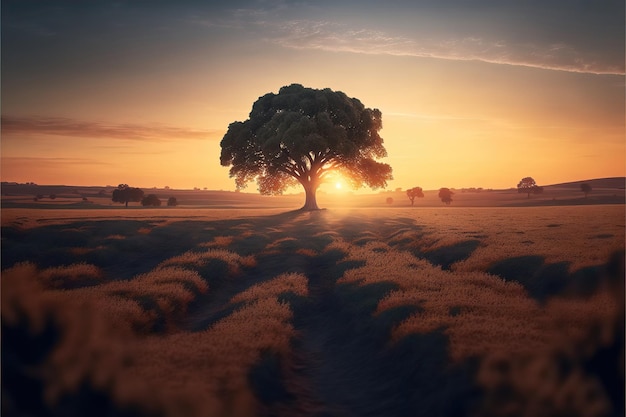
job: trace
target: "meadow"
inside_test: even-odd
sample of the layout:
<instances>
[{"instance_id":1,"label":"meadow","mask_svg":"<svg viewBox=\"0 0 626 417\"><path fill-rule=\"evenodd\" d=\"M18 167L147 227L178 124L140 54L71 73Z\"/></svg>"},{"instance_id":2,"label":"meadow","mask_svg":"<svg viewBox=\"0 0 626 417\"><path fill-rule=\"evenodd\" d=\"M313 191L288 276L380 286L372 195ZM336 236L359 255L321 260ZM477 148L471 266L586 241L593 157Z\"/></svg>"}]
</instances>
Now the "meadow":
<instances>
[{"instance_id":1,"label":"meadow","mask_svg":"<svg viewBox=\"0 0 626 417\"><path fill-rule=\"evenodd\" d=\"M138 209L40 207L2 208L2 410L5 415L240 416L615 416L624 415L624 204L595 204L516 207L406 207L333 208L313 212L287 211L279 205L263 207Z\"/></svg>"}]
</instances>

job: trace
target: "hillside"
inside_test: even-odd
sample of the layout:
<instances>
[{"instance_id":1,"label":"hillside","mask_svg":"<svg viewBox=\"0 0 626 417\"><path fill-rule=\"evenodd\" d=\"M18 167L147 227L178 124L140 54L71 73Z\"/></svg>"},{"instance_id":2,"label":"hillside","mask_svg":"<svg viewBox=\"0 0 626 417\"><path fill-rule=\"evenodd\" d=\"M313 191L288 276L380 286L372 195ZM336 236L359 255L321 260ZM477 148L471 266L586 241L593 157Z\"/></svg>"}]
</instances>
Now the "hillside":
<instances>
[{"instance_id":1,"label":"hillside","mask_svg":"<svg viewBox=\"0 0 626 417\"><path fill-rule=\"evenodd\" d=\"M519 193L515 188L500 190L484 190L479 188L455 189L451 207L485 207L575 205L625 204L625 177L593 179L544 186L543 194L527 196ZM2 183L2 208L122 208L122 205L111 202L111 194L116 187L19 184ZM196 208L276 208L295 209L300 208L304 200L304 193L279 196L264 196L257 193L209 190L144 189L145 195L156 194L164 207L168 198L173 197L177 199L179 207ZM365 194L358 194L347 191L339 193L326 193L319 191L317 196L320 207L386 207L411 206L405 191L400 190L384 190L377 193ZM439 207L443 205L439 199L437 190L426 190L424 198L417 198L414 203L414 207ZM579 188L581 183L587 183L592 187L592 191L586 198ZM141 208L140 203L131 203L130 208Z\"/></svg>"},{"instance_id":2,"label":"hillside","mask_svg":"<svg viewBox=\"0 0 626 417\"><path fill-rule=\"evenodd\" d=\"M585 180L563 183L546 186L543 188L571 188L580 189L580 184L586 183L590 185L594 189L624 189L626 186L626 177L611 177L609 178L604 178Z\"/></svg>"}]
</instances>

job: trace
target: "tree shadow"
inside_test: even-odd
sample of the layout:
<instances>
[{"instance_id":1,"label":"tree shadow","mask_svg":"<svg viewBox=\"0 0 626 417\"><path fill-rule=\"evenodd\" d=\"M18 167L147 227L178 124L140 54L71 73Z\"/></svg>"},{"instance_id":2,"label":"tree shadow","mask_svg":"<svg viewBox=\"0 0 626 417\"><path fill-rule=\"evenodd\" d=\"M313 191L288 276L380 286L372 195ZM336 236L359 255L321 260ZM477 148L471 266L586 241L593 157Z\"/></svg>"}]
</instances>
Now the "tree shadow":
<instances>
[{"instance_id":1,"label":"tree shadow","mask_svg":"<svg viewBox=\"0 0 626 417\"><path fill-rule=\"evenodd\" d=\"M441 331L406 337L393 344L389 343L391 329L420 309L415 306L401 306L373 316L379 301L398 286L387 281L368 285L340 284L316 300L294 311L294 324L301 336L295 341L295 349L300 354L299 376L310 382L320 407L317 415L376 416L437 415L459 415L466 412L476 397L472 382L474 369L467 366L450 367L447 355L448 339Z\"/></svg>"},{"instance_id":2,"label":"tree shadow","mask_svg":"<svg viewBox=\"0 0 626 417\"><path fill-rule=\"evenodd\" d=\"M442 247L431 251L423 252L419 252L421 256L430 262L435 265L440 265L443 270L450 270L451 265L455 263L469 258L474 251L480 246L480 240L466 240L447 246Z\"/></svg>"},{"instance_id":3,"label":"tree shadow","mask_svg":"<svg viewBox=\"0 0 626 417\"><path fill-rule=\"evenodd\" d=\"M497 275L507 280L519 281L523 286L527 280L534 276L537 271L542 267L545 257L534 255L529 255L527 256L513 257L496 262L488 268L486 272L490 274Z\"/></svg>"},{"instance_id":4,"label":"tree shadow","mask_svg":"<svg viewBox=\"0 0 626 417\"><path fill-rule=\"evenodd\" d=\"M560 262L549 264L544 263L545 257L534 255L509 258L495 263L487 269L488 273L500 276L506 280L515 281L524 286L530 296L542 303L555 296L565 296L588 297L594 294L601 285L606 276L608 265L597 265L586 267L570 272L570 262Z\"/></svg>"}]
</instances>

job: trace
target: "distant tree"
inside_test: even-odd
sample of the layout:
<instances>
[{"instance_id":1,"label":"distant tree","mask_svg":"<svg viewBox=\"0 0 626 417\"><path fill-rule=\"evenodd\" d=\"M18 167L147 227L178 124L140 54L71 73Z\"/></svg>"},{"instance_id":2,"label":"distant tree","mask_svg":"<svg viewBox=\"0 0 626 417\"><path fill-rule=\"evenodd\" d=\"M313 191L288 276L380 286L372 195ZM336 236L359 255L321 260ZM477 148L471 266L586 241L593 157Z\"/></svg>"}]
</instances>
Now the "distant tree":
<instances>
[{"instance_id":1,"label":"distant tree","mask_svg":"<svg viewBox=\"0 0 626 417\"><path fill-rule=\"evenodd\" d=\"M130 187L126 184L120 184L117 189L113 190L112 197L112 202L123 203L127 207L129 202L140 202L144 196L144 192L139 188Z\"/></svg>"},{"instance_id":2,"label":"distant tree","mask_svg":"<svg viewBox=\"0 0 626 417\"><path fill-rule=\"evenodd\" d=\"M37 194L36 198L39 199L43 199L44 197L44 195L42 194Z\"/></svg>"},{"instance_id":3,"label":"distant tree","mask_svg":"<svg viewBox=\"0 0 626 417\"><path fill-rule=\"evenodd\" d=\"M170 197L167 202L167 206L177 206L178 203L176 197Z\"/></svg>"},{"instance_id":4,"label":"distant tree","mask_svg":"<svg viewBox=\"0 0 626 417\"><path fill-rule=\"evenodd\" d=\"M389 165L375 161L388 155L378 131L382 128L382 116L380 110L367 108L356 98L351 98L342 92L327 89L319 90L293 84L281 88L277 94L269 93L259 98L253 105L248 121L231 123L221 142L221 152L220 161L223 166L230 166L230 176L235 178L236 188L244 188L248 182L256 180L260 194L280 194L290 187L300 184L305 192L304 210L317 210L316 191L332 172L339 172L353 188L366 185L374 189L387 187L387 180L392 179L392 169Z\"/></svg>"},{"instance_id":5,"label":"distant tree","mask_svg":"<svg viewBox=\"0 0 626 417\"><path fill-rule=\"evenodd\" d=\"M49 198L53 200L56 199L56 194L50 194Z\"/></svg>"},{"instance_id":6,"label":"distant tree","mask_svg":"<svg viewBox=\"0 0 626 417\"><path fill-rule=\"evenodd\" d=\"M585 194L585 198L587 198L587 195L592 191L592 187L587 183L581 183L580 186L581 191Z\"/></svg>"},{"instance_id":7,"label":"distant tree","mask_svg":"<svg viewBox=\"0 0 626 417\"><path fill-rule=\"evenodd\" d=\"M153 194L148 194L148 195L142 198L141 203L142 206L152 206L156 207L161 206L161 202L157 195Z\"/></svg>"},{"instance_id":8,"label":"distant tree","mask_svg":"<svg viewBox=\"0 0 626 417\"><path fill-rule=\"evenodd\" d=\"M386 203L390 205L393 204L394 200L392 197L388 197L387 199L386 197Z\"/></svg>"},{"instance_id":9,"label":"distant tree","mask_svg":"<svg viewBox=\"0 0 626 417\"><path fill-rule=\"evenodd\" d=\"M527 193L527 198L529 198L531 194L539 194L543 192L543 187L538 187L535 181L532 177L525 177L517 184L518 193Z\"/></svg>"},{"instance_id":10,"label":"distant tree","mask_svg":"<svg viewBox=\"0 0 626 417\"><path fill-rule=\"evenodd\" d=\"M423 191L421 187L416 187L406 190L408 198L410 199L412 207L414 204L414 200L416 197L421 198L425 197Z\"/></svg>"},{"instance_id":11,"label":"distant tree","mask_svg":"<svg viewBox=\"0 0 626 417\"><path fill-rule=\"evenodd\" d=\"M449 189L444 187L440 189L438 195L442 202L449 206L452 201L452 195L455 193Z\"/></svg>"}]
</instances>

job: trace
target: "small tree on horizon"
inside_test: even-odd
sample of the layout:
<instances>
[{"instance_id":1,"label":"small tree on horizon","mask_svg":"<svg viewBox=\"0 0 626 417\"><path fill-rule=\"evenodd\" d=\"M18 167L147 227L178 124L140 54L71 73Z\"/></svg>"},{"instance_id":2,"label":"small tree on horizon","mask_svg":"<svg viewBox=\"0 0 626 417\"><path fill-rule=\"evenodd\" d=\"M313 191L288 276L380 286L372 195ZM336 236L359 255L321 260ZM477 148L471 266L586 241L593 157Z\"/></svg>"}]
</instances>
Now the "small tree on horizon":
<instances>
[{"instance_id":1,"label":"small tree on horizon","mask_svg":"<svg viewBox=\"0 0 626 417\"><path fill-rule=\"evenodd\" d=\"M167 202L167 206L176 206L178 205L177 198L175 197L170 197Z\"/></svg>"},{"instance_id":2,"label":"small tree on horizon","mask_svg":"<svg viewBox=\"0 0 626 417\"><path fill-rule=\"evenodd\" d=\"M543 187L537 186L535 180L531 177L526 177L521 179L517 186L518 193L527 193L527 198L529 198L531 193L534 194L541 194L543 191Z\"/></svg>"},{"instance_id":3,"label":"small tree on horizon","mask_svg":"<svg viewBox=\"0 0 626 417\"><path fill-rule=\"evenodd\" d=\"M156 207L161 206L161 202L157 195L153 194L148 194L148 195L143 198L142 197L141 204L143 206L152 206Z\"/></svg>"},{"instance_id":4,"label":"small tree on horizon","mask_svg":"<svg viewBox=\"0 0 626 417\"><path fill-rule=\"evenodd\" d=\"M588 195L592 190L592 187L587 183L583 183L579 185L581 190L584 194L585 196L586 199Z\"/></svg>"},{"instance_id":5,"label":"small tree on horizon","mask_svg":"<svg viewBox=\"0 0 626 417\"><path fill-rule=\"evenodd\" d=\"M230 167L229 176L235 178L237 189L245 188L248 182L256 181L260 194L282 194L287 188L300 184L305 192L304 210L317 210L316 192L319 186L334 172L338 173L354 188L366 185L374 189L387 187L387 180L392 179L392 169L389 165L375 161L388 155L378 131L382 128L382 116L380 110L367 108L356 98L350 98L339 90L306 88L298 83L280 88L278 94L269 93L259 98L253 105L247 121L231 123L221 142L221 165Z\"/></svg>"},{"instance_id":6,"label":"small tree on horizon","mask_svg":"<svg viewBox=\"0 0 626 417\"><path fill-rule=\"evenodd\" d=\"M139 188L130 187L126 184L120 184L117 189L113 190L112 197L112 201L124 204L127 208L129 202L140 202L144 195L144 191Z\"/></svg>"},{"instance_id":7,"label":"small tree on horizon","mask_svg":"<svg viewBox=\"0 0 626 417\"><path fill-rule=\"evenodd\" d=\"M412 207L414 204L414 200L416 197L421 198L425 197L423 191L421 187L416 187L409 189L406 191L407 195L411 202Z\"/></svg>"},{"instance_id":8,"label":"small tree on horizon","mask_svg":"<svg viewBox=\"0 0 626 417\"><path fill-rule=\"evenodd\" d=\"M444 187L445 188L440 188L438 195L442 202L449 206L452 201L452 195L455 193L449 189Z\"/></svg>"}]
</instances>

